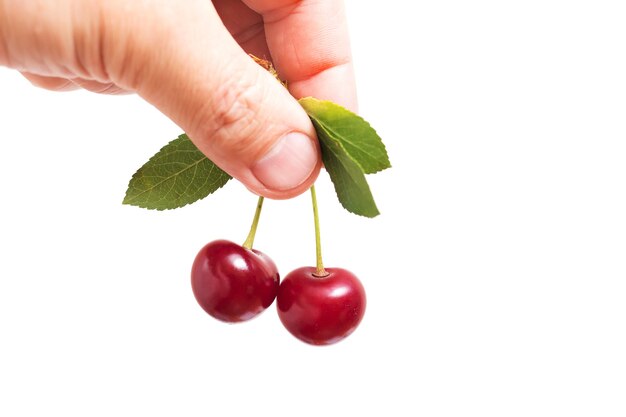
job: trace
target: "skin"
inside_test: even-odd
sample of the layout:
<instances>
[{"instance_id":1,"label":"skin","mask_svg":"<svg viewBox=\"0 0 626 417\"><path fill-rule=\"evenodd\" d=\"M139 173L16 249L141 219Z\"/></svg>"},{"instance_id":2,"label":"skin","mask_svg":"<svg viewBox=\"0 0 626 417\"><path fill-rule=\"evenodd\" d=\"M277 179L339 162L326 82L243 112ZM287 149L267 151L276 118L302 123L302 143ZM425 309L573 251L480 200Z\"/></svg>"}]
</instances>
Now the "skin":
<instances>
[{"instance_id":1,"label":"skin","mask_svg":"<svg viewBox=\"0 0 626 417\"><path fill-rule=\"evenodd\" d=\"M307 190L317 177L321 164L318 145L313 126L295 98L310 96L335 101L356 112L357 104L353 70L343 3L333 0L150 0L131 1L123 0L0 0L0 64L18 70L36 86L57 91L66 91L78 88L105 94L136 93L156 107L181 127L208 157L254 192L267 197L280 199L293 197ZM248 57L247 52L271 60L282 79L288 82L289 92Z\"/></svg>"}]
</instances>

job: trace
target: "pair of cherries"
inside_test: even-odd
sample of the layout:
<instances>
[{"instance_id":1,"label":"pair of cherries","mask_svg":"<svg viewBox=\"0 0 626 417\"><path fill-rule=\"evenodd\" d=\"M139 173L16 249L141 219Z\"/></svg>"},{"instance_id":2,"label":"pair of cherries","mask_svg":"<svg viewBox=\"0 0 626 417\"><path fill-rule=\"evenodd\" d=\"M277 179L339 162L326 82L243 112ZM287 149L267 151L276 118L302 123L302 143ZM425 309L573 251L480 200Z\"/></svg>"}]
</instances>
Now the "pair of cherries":
<instances>
[{"instance_id":1,"label":"pair of cherries","mask_svg":"<svg viewBox=\"0 0 626 417\"><path fill-rule=\"evenodd\" d=\"M320 269L313 267L301 267L289 273L281 283L276 264L265 253L225 240L217 240L207 244L198 253L192 266L191 281L194 295L201 307L214 318L227 322L239 322L251 319L269 307L276 298L279 318L288 331L299 339L309 344L324 345L335 343L345 338L355 330L364 315L366 300L364 288L356 276L347 270L339 268Z\"/></svg>"}]
</instances>

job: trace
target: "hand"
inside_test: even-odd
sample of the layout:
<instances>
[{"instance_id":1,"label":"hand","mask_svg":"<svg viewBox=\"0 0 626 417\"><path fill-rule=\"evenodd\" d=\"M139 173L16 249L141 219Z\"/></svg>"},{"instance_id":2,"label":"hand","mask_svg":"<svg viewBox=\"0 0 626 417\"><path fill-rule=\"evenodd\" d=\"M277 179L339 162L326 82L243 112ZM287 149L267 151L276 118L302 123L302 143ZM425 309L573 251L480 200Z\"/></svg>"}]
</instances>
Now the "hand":
<instances>
[{"instance_id":1,"label":"hand","mask_svg":"<svg viewBox=\"0 0 626 417\"><path fill-rule=\"evenodd\" d=\"M60 91L81 87L99 93L135 92L155 106L180 126L209 158L255 193L272 198L290 198L308 189L318 175L321 165L318 142L311 122L293 97L313 96L334 101L356 111L356 96L347 29L341 0L155 0L133 1L117 0L95 1L79 0L0 0L0 64L20 70L34 85ZM281 78L289 83L289 92L251 59L247 53L272 60Z\"/></svg>"}]
</instances>

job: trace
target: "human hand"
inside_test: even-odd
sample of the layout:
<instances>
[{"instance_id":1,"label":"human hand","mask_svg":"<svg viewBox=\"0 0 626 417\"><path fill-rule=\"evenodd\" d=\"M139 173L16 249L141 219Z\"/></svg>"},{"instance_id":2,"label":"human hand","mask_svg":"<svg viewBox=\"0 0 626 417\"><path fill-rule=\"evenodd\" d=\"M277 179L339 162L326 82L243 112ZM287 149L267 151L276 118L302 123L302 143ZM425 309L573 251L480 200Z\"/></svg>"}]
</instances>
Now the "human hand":
<instances>
[{"instance_id":1,"label":"human hand","mask_svg":"<svg viewBox=\"0 0 626 417\"><path fill-rule=\"evenodd\" d=\"M151 0L137 1L111 0L95 2L84 0L0 0L0 64L18 70L36 86L60 91L81 88L100 93L136 92L179 125L203 153L255 193L272 198L290 198L308 189L318 175L321 163L314 129L306 114L293 97L313 96L334 101L356 111L356 96L347 29L342 1L331 0ZM288 82L289 93L246 54L272 59L281 78Z\"/></svg>"}]
</instances>

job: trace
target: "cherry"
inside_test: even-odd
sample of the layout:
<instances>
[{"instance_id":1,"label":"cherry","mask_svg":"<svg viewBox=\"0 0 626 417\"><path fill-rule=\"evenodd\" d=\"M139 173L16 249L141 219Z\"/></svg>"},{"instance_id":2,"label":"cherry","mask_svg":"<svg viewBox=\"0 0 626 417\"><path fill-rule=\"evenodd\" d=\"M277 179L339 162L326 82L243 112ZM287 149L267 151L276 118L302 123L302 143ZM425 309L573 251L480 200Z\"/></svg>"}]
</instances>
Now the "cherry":
<instances>
[{"instance_id":1,"label":"cherry","mask_svg":"<svg viewBox=\"0 0 626 417\"><path fill-rule=\"evenodd\" d=\"M228 322L238 322L248 320L254 317L271 305L276 296L279 285L279 276L276 265L268 256L261 252L253 249L248 249L232 242L225 240L218 240L209 243L202 248L197 255L193 264L191 274L191 282L194 295L201 307L210 315L220 320Z\"/></svg>"},{"instance_id":2,"label":"cherry","mask_svg":"<svg viewBox=\"0 0 626 417\"><path fill-rule=\"evenodd\" d=\"M362 320L366 305L366 298L364 288L356 276L347 270L339 268L325 268L326 276L319 276L319 270L314 267L302 267L291 272L285 277L279 288L277 298L277 306L279 318L288 331L301 340L307 343L317 345L326 345L340 341L352 333Z\"/></svg>"}]
</instances>

